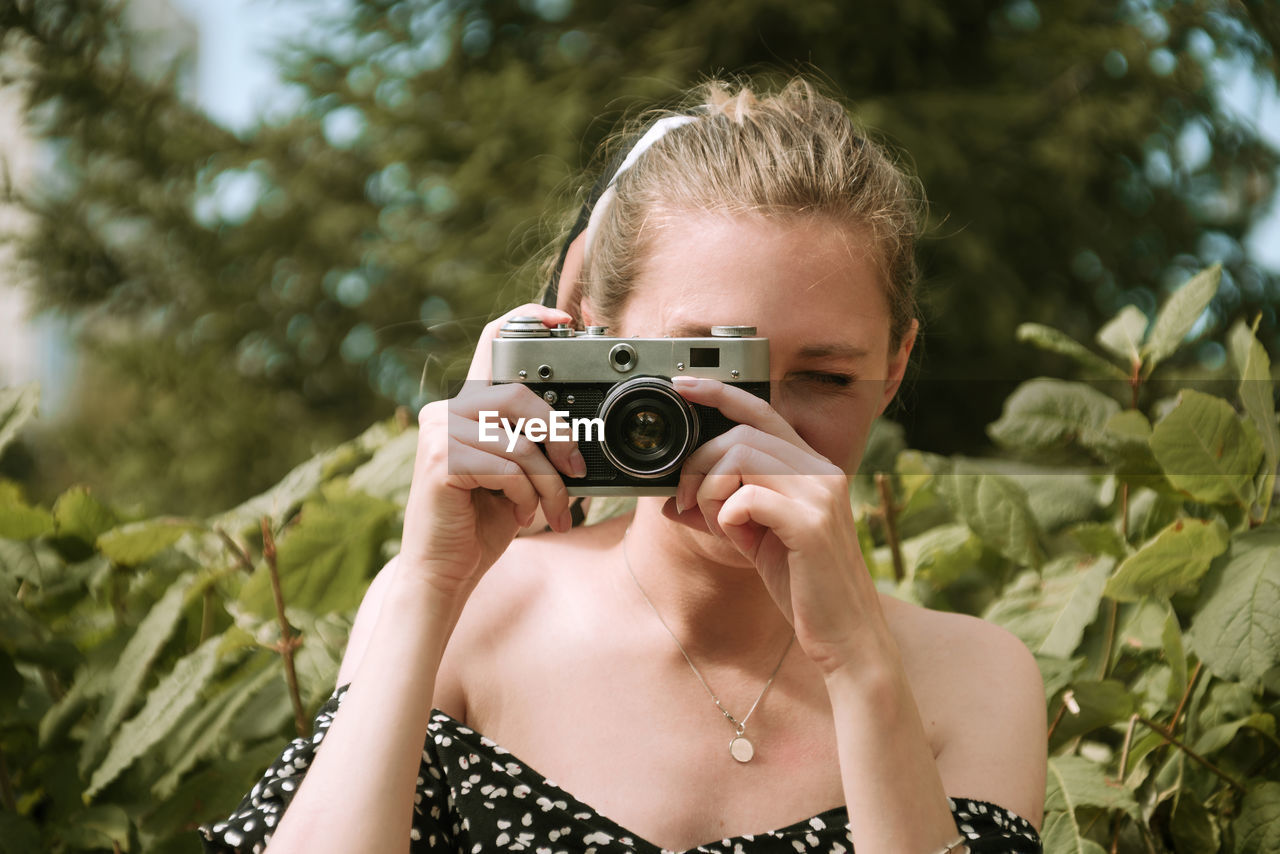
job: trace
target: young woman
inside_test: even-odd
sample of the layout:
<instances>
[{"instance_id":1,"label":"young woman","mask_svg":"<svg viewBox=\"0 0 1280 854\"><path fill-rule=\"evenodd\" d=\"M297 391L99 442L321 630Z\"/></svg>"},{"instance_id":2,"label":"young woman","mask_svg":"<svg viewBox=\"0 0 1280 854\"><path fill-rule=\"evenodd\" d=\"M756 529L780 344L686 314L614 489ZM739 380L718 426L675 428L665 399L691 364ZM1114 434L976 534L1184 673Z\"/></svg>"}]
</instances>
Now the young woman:
<instances>
[{"instance_id":1,"label":"young woman","mask_svg":"<svg viewBox=\"0 0 1280 854\"><path fill-rule=\"evenodd\" d=\"M1017 639L979 619L921 609L878 593L861 558L847 491L873 421L895 396L914 342L914 185L853 125L843 107L800 80L769 96L711 82L692 108L651 122L581 218L562 260L558 308L524 305L486 326L469 378L488 381L490 342L512 316L608 326L613 336L703 336L711 325L752 325L770 343L770 402L715 380L674 381L685 400L714 407L739 424L687 458L675 497L639 498L633 515L574 528L563 478L582 475L582 457L571 442L491 444L477 440L480 411L547 418L551 406L519 384L472 383L454 400L424 407L400 554L374 580L358 613L333 696L319 713L314 739L295 739L228 820L201 829L209 850L292 852L488 851L856 851L860 854L1037 851L1046 768L1045 701L1036 662ZM540 512L554 531L514 539Z\"/></svg>"}]
</instances>

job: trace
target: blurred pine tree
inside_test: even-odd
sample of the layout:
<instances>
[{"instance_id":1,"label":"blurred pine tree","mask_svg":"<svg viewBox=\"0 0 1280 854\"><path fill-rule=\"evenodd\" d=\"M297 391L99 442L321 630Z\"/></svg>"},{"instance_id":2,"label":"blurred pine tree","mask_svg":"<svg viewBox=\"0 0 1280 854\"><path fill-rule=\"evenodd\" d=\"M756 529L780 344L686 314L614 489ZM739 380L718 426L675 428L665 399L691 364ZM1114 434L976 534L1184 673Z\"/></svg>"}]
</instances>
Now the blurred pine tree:
<instances>
[{"instance_id":1,"label":"blurred pine tree","mask_svg":"<svg viewBox=\"0 0 1280 854\"><path fill-rule=\"evenodd\" d=\"M1231 62L1275 80L1280 11L1268 2L1129 0L902 0L892 3L768 0L621 3L599 0L358 0L317 39L282 53L283 68L299 99L297 113L236 137L178 98L171 84L147 82L130 73L128 40L105 0L19 0L0 5L0 46L28 57L30 117L60 153L62 180L23 197L39 226L21 248L40 304L79 317L80 343L89 354L74 414L39 438L31 493L48 497L74 478L154 510L201 513L260 490L318 447L353 434L396 404L418 404L424 363L427 397L447 393L441 366L467 357L478 326L536 289L531 259L574 204L565 188L620 114L666 100L702 75L739 69L819 73L849 96L864 122L913 161L930 198L932 234L922 247L928 312L923 375L902 416L912 445L945 452L976 449L1014 381L1061 365L1012 343L1017 321L1046 320L1083 338L1126 301L1152 311L1158 296L1210 261L1224 260L1227 278L1213 308L1214 326L1262 312L1260 336L1275 352L1280 279L1250 262L1240 243L1271 202L1279 157L1247 119L1221 109L1212 69Z\"/></svg>"}]
</instances>

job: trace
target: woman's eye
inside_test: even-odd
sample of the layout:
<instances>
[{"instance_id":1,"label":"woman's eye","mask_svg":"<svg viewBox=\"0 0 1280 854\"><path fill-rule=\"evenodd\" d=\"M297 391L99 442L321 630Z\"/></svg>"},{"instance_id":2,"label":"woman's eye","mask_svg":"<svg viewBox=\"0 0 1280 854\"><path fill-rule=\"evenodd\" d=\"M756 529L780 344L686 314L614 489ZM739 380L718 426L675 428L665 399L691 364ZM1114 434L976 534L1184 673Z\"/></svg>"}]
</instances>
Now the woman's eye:
<instances>
[{"instance_id":1,"label":"woman's eye","mask_svg":"<svg viewBox=\"0 0 1280 854\"><path fill-rule=\"evenodd\" d=\"M853 384L855 380L853 376L845 374L822 372L811 372L803 375L808 379L817 383L831 385L839 387L847 387Z\"/></svg>"}]
</instances>

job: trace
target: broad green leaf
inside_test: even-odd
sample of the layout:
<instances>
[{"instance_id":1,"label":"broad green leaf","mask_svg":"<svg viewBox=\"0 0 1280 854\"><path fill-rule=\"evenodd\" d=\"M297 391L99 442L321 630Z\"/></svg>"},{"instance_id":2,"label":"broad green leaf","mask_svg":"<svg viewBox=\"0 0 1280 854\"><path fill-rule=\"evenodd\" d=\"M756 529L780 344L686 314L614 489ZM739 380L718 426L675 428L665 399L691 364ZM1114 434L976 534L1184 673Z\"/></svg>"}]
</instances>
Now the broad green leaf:
<instances>
[{"instance_id":1,"label":"broad green leaf","mask_svg":"<svg viewBox=\"0 0 1280 854\"><path fill-rule=\"evenodd\" d=\"M1099 489L1095 476L1064 469L1045 473L1011 474L1006 476L1025 491L1029 508L1040 529L1047 532L1054 532L1069 524L1089 519L1099 511L1098 495Z\"/></svg>"},{"instance_id":2,"label":"broad green leaf","mask_svg":"<svg viewBox=\"0 0 1280 854\"><path fill-rule=\"evenodd\" d=\"M118 520L114 512L95 498L86 487L76 486L67 490L54 502L53 513L57 538L64 541L74 541L84 547L92 547L100 535L117 524ZM81 550L87 555L92 552L86 548Z\"/></svg>"},{"instance_id":3,"label":"broad green leaf","mask_svg":"<svg viewBox=\"0 0 1280 854\"><path fill-rule=\"evenodd\" d=\"M1174 849L1177 854L1210 854L1219 850L1219 835L1208 811L1196 796L1189 789L1178 792L1170 821L1170 831L1174 841Z\"/></svg>"},{"instance_id":4,"label":"broad green leaf","mask_svg":"<svg viewBox=\"0 0 1280 854\"><path fill-rule=\"evenodd\" d=\"M1055 328L1035 323L1023 323L1018 326L1015 334L1018 341L1029 343L1041 349L1065 355L1071 358L1088 371L1095 374L1121 380L1128 379L1125 372L1096 354L1074 339Z\"/></svg>"},{"instance_id":5,"label":"broad green leaf","mask_svg":"<svg viewBox=\"0 0 1280 854\"><path fill-rule=\"evenodd\" d=\"M173 517L160 517L113 528L99 536L96 547L115 563L130 566L141 564L175 543L186 533L201 530L202 526L190 520Z\"/></svg>"},{"instance_id":6,"label":"broad green leaf","mask_svg":"<svg viewBox=\"0 0 1280 854\"><path fill-rule=\"evenodd\" d=\"M40 721L38 732L38 744L41 749L47 749L64 736L73 725L77 723L86 708L93 699L102 695L108 686L109 672L101 669L92 668L83 670L67 692L48 709Z\"/></svg>"},{"instance_id":7,"label":"broad green leaf","mask_svg":"<svg viewBox=\"0 0 1280 854\"><path fill-rule=\"evenodd\" d=\"M186 594L194 579L194 575L186 574L173 583L142 620L124 648L113 671L103 710L96 718L81 753L80 770L83 775L99 761L111 737L136 700L156 657L170 638L181 617Z\"/></svg>"},{"instance_id":8,"label":"broad green leaf","mask_svg":"<svg viewBox=\"0 0 1280 854\"><path fill-rule=\"evenodd\" d=\"M942 478L945 493L958 517L985 542L1013 561L1025 566L1039 567L1043 560L1043 553L1039 544L1039 529L1030 510L1025 492L1006 476L982 472L973 462L957 461L953 475Z\"/></svg>"},{"instance_id":9,"label":"broad green leaf","mask_svg":"<svg viewBox=\"0 0 1280 854\"><path fill-rule=\"evenodd\" d=\"M28 505L23 498L21 487L16 483L0 480L0 538L19 540L30 540L51 532L54 527L53 517L49 512L41 508Z\"/></svg>"},{"instance_id":10,"label":"broad green leaf","mask_svg":"<svg viewBox=\"0 0 1280 854\"><path fill-rule=\"evenodd\" d=\"M83 797L87 803L122 773L140 756L165 738L199 700L201 692L216 668L219 638L213 637L176 663L173 669L151 691L142 710L120 728L103 762L94 772Z\"/></svg>"},{"instance_id":11,"label":"broad green leaf","mask_svg":"<svg viewBox=\"0 0 1280 854\"><path fill-rule=\"evenodd\" d=\"M1274 854L1280 850L1280 782L1264 781L1252 786L1246 794L1241 804L1239 813L1233 825L1236 838L1235 854Z\"/></svg>"},{"instance_id":12,"label":"broad green leaf","mask_svg":"<svg viewBox=\"0 0 1280 854\"><path fill-rule=\"evenodd\" d=\"M122 852L130 852L129 837L132 823L127 813L119 806L106 804L86 807L62 818L54 830L54 839L71 848L83 850L117 849Z\"/></svg>"},{"instance_id":13,"label":"broad green leaf","mask_svg":"<svg viewBox=\"0 0 1280 854\"><path fill-rule=\"evenodd\" d=\"M1114 524L1110 522L1083 522L1066 529L1066 534L1088 553L1098 555L1108 555L1121 560L1129 554L1129 547Z\"/></svg>"},{"instance_id":14,"label":"broad green leaf","mask_svg":"<svg viewBox=\"0 0 1280 854\"><path fill-rule=\"evenodd\" d=\"M1148 324L1148 318L1140 309L1132 305L1127 305L1097 333L1096 340L1106 350L1129 365L1137 364L1140 360L1140 349Z\"/></svg>"},{"instance_id":15,"label":"broad green leaf","mask_svg":"<svg viewBox=\"0 0 1280 854\"><path fill-rule=\"evenodd\" d=\"M943 587L977 564L982 554L982 542L964 525L955 524L935 527L922 534L902 542L901 548L909 577L923 578L938 587Z\"/></svg>"},{"instance_id":16,"label":"broad green leaf","mask_svg":"<svg viewBox=\"0 0 1280 854\"><path fill-rule=\"evenodd\" d=\"M1097 681L1078 681L1072 685L1067 709L1054 733L1054 743L1059 744L1086 733L1126 721L1137 710L1138 699L1125 683L1112 679ZM1064 693L1064 701L1068 699Z\"/></svg>"},{"instance_id":17,"label":"broad green leaf","mask_svg":"<svg viewBox=\"0 0 1280 854\"><path fill-rule=\"evenodd\" d=\"M1260 504L1257 520L1266 518L1269 508L1280 458L1280 428L1277 424L1274 397L1275 382L1272 377L1269 357L1265 349L1248 326L1240 321L1230 332L1230 343L1240 375L1239 395L1245 414L1253 424L1261 439L1266 464L1263 477L1257 491Z\"/></svg>"},{"instance_id":18,"label":"broad green leaf","mask_svg":"<svg viewBox=\"0 0 1280 854\"><path fill-rule=\"evenodd\" d=\"M1148 376L1154 367L1176 351L1217 292L1221 278L1221 264L1216 264L1197 274L1172 294L1161 308L1152 324L1141 353L1144 363L1144 371Z\"/></svg>"},{"instance_id":19,"label":"broad green leaf","mask_svg":"<svg viewBox=\"0 0 1280 854\"><path fill-rule=\"evenodd\" d=\"M1046 814L1042 835L1044 850L1056 854L1103 854L1105 849L1083 836L1084 830L1077 821L1076 810L1081 807L1095 807L1110 811L1122 810L1140 821L1138 806L1129 790L1106 776L1103 766L1078 756L1050 757L1048 764L1045 808Z\"/></svg>"},{"instance_id":20,"label":"broad green leaf","mask_svg":"<svg viewBox=\"0 0 1280 854\"><path fill-rule=\"evenodd\" d=\"M28 421L37 415L40 392L38 384L32 383L22 386L13 386L0 388L0 454L11 443Z\"/></svg>"},{"instance_id":21,"label":"broad green leaf","mask_svg":"<svg viewBox=\"0 0 1280 854\"><path fill-rule=\"evenodd\" d=\"M1176 407L1154 426L1150 442L1152 450L1170 483L1196 500L1205 503L1228 503L1247 508L1253 498L1253 479L1262 457L1262 444L1252 424L1241 420L1226 400L1185 388L1179 395Z\"/></svg>"},{"instance_id":22,"label":"broad green leaf","mask_svg":"<svg viewBox=\"0 0 1280 854\"><path fill-rule=\"evenodd\" d=\"M984 613L983 618L1002 626L1017 636L1036 654L1064 658L1070 657L1078 646L1086 628L1096 618L1103 588L1114 561L1107 557L1094 558L1075 555L1058 558L1046 565L1041 573L1030 571L1022 573Z\"/></svg>"},{"instance_id":23,"label":"broad green leaf","mask_svg":"<svg viewBox=\"0 0 1280 854\"><path fill-rule=\"evenodd\" d=\"M1225 679L1240 679L1254 686L1280 659L1280 553L1280 529L1267 527L1253 530L1236 537L1225 565L1208 586L1203 601L1193 619L1188 639L1191 648L1214 674Z\"/></svg>"},{"instance_id":24,"label":"broad green leaf","mask_svg":"<svg viewBox=\"0 0 1280 854\"><path fill-rule=\"evenodd\" d=\"M263 516L282 521L305 499L315 493L326 480L353 470L368 460L374 451L400 432L388 422L379 422L369 428L357 438L321 453L295 467L277 484L265 492L246 501L237 507L210 520L208 525L212 529L220 528L234 534L257 530Z\"/></svg>"},{"instance_id":25,"label":"broad green leaf","mask_svg":"<svg viewBox=\"0 0 1280 854\"><path fill-rule=\"evenodd\" d=\"M1116 475L1130 479L1162 475L1162 471L1153 454L1150 445L1151 425L1146 416L1138 410L1123 410L1110 417L1101 431L1082 436L1082 444L1090 451L1113 466Z\"/></svg>"},{"instance_id":26,"label":"broad green leaf","mask_svg":"<svg viewBox=\"0 0 1280 854\"><path fill-rule=\"evenodd\" d=\"M41 831L31 820L3 809L0 813L0 854L29 854L41 850Z\"/></svg>"},{"instance_id":27,"label":"broad green leaf","mask_svg":"<svg viewBox=\"0 0 1280 854\"><path fill-rule=\"evenodd\" d=\"M1195 751L1202 755L1209 755L1227 746L1242 728L1250 728L1271 736L1275 736L1276 726L1274 715L1263 713L1255 713L1246 717L1211 727L1201 734L1194 744Z\"/></svg>"},{"instance_id":28,"label":"broad green leaf","mask_svg":"<svg viewBox=\"0 0 1280 854\"><path fill-rule=\"evenodd\" d=\"M1162 637L1162 644L1166 660L1170 666L1172 673L1168 692L1170 700L1176 700L1184 693L1188 683L1188 668L1182 633L1176 613L1171 608L1167 615Z\"/></svg>"},{"instance_id":29,"label":"broad green leaf","mask_svg":"<svg viewBox=\"0 0 1280 854\"><path fill-rule=\"evenodd\" d=\"M402 506L407 499L417 447L418 431L416 427L407 430L391 439L376 450L371 458L352 473L348 482L350 488L375 497L393 501Z\"/></svg>"},{"instance_id":30,"label":"broad green leaf","mask_svg":"<svg viewBox=\"0 0 1280 854\"><path fill-rule=\"evenodd\" d=\"M1230 535L1226 526L1221 520L1181 519L1172 523L1136 552L1124 560L1106 586L1105 595L1119 601L1135 601L1144 596L1167 597L1194 586L1208 569L1213 559L1227 549Z\"/></svg>"},{"instance_id":31,"label":"broad green leaf","mask_svg":"<svg viewBox=\"0 0 1280 854\"><path fill-rule=\"evenodd\" d=\"M1085 384L1046 378L1039 378L1023 383L1006 400L1001 418L988 426L988 434L1001 445L1022 450L1040 450L1068 445L1079 440L1087 446L1097 442L1096 434L1103 429L1109 418L1121 410L1116 401Z\"/></svg>"},{"instance_id":32,"label":"broad green leaf","mask_svg":"<svg viewBox=\"0 0 1280 854\"><path fill-rule=\"evenodd\" d=\"M170 749L165 752L171 763L164 776L152 785L152 794L162 801L171 796L185 774L201 760L212 753L221 740L227 740L227 727L245 705L261 688L274 679L283 679L283 671L273 663L251 676L244 669L237 673L237 680L232 687L209 703L174 735Z\"/></svg>"},{"instance_id":33,"label":"broad green leaf","mask_svg":"<svg viewBox=\"0 0 1280 854\"><path fill-rule=\"evenodd\" d=\"M395 504L358 493L341 493L333 489L332 499L310 501L305 504L299 520L281 539L278 545L278 569L285 606L319 614L356 607L368 583L381 561L380 544L392 533L390 523L397 511ZM268 568L264 563L245 584L239 596L239 604L244 611L266 618L276 613Z\"/></svg>"}]
</instances>

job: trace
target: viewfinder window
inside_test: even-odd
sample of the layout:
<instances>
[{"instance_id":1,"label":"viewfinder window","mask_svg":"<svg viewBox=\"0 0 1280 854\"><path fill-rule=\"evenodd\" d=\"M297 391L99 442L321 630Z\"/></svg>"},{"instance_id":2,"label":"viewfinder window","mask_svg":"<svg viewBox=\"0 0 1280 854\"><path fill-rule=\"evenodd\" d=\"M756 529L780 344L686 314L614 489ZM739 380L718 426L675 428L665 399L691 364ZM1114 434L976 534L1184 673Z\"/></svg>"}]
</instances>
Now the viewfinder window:
<instances>
[{"instance_id":1,"label":"viewfinder window","mask_svg":"<svg viewBox=\"0 0 1280 854\"><path fill-rule=\"evenodd\" d=\"M719 349L714 347L691 347L689 362L691 367L698 368L716 368L720 366Z\"/></svg>"}]
</instances>

